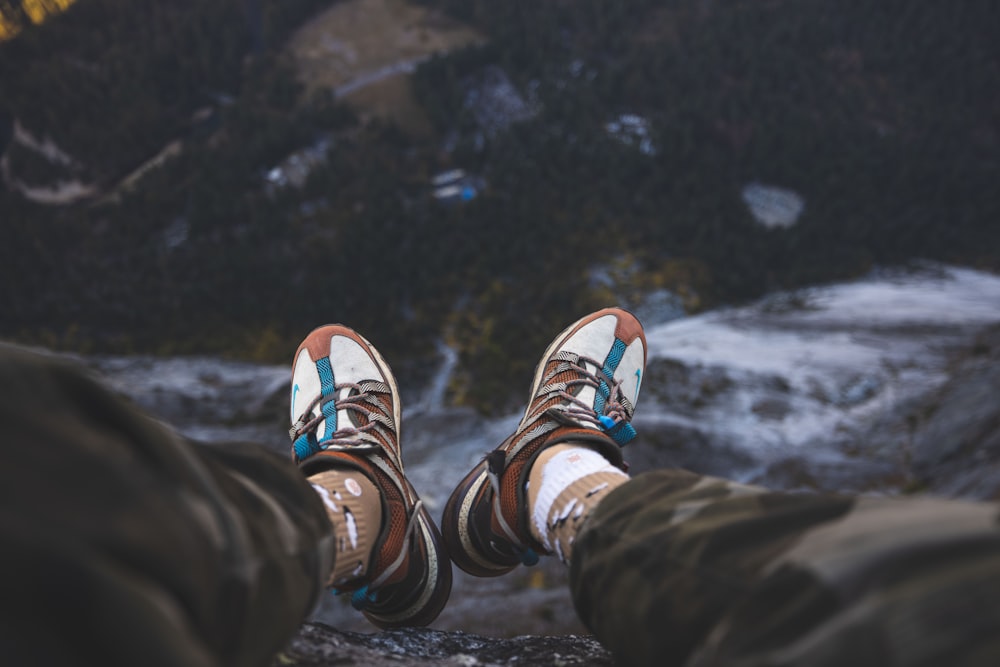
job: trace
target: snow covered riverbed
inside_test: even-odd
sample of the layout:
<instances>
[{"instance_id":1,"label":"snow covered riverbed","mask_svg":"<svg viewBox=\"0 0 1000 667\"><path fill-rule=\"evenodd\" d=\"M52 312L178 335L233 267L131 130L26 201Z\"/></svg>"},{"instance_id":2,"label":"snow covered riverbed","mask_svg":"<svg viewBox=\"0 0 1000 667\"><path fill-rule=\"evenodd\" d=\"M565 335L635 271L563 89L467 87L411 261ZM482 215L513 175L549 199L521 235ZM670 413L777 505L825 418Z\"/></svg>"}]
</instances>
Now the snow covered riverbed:
<instances>
[{"instance_id":1,"label":"snow covered riverbed","mask_svg":"<svg viewBox=\"0 0 1000 667\"><path fill-rule=\"evenodd\" d=\"M639 436L625 451L634 472L660 466L676 466L784 489L818 489L892 493L917 489L968 497L989 497L1000 492L1000 435L988 425L1000 423L1000 277L960 268L929 267L909 272L880 272L855 282L773 295L753 304L649 326L649 361L635 421ZM101 357L84 360L118 389L192 438L208 441L237 439L254 441L287 452L288 368L202 358ZM467 409L446 405L441 398L456 357L443 349L440 368L423 390L404 400L403 436L406 471L431 510L438 517L448 493L467 470L516 426L518 413L488 420ZM561 564L548 562L499 580L477 580L457 573L451 603L433 627L490 634L555 634L584 632L572 613ZM316 617L341 629L367 631L374 629L341 600L330 598ZM506 626L497 628L493 611L498 604L515 611Z\"/></svg>"},{"instance_id":2,"label":"snow covered riverbed","mask_svg":"<svg viewBox=\"0 0 1000 667\"><path fill-rule=\"evenodd\" d=\"M927 267L912 271L883 271L855 282L776 294L748 306L715 311L650 327L647 331L650 361L635 421L641 437L627 451L639 468L665 464L684 465L750 480L780 482L766 470L790 457L828 464L846 472L862 450L884 468L908 434L896 431L907 407L939 389L948 379L955 352L971 344L977 332L1000 321L1000 276L955 267ZM281 451L287 446L286 424L288 368L203 358L101 357L88 362L115 387L192 438L209 441L224 439L254 440ZM517 414L491 420L442 404L441 390L454 366L455 356L443 349L441 370L404 413L405 457L418 489L426 485L429 505L439 507L444 495L435 488L461 474L472 460L494 446L517 420Z\"/></svg>"},{"instance_id":3,"label":"snow covered riverbed","mask_svg":"<svg viewBox=\"0 0 1000 667\"><path fill-rule=\"evenodd\" d=\"M793 460L798 469L812 468L805 477L816 477L817 467L835 476L820 485L856 490L895 474L905 478L906 441L912 434L912 409L940 389L949 380L955 356L970 345L978 332L1000 321L1000 277L961 268L927 267L912 272L883 272L856 282L778 294L746 307L722 310L661 325L648 331L651 361L636 425L641 433L652 432L671 442L677 460L638 455L647 465L674 464L781 486L795 483L776 474L773 466Z\"/></svg>"}]
</instances>

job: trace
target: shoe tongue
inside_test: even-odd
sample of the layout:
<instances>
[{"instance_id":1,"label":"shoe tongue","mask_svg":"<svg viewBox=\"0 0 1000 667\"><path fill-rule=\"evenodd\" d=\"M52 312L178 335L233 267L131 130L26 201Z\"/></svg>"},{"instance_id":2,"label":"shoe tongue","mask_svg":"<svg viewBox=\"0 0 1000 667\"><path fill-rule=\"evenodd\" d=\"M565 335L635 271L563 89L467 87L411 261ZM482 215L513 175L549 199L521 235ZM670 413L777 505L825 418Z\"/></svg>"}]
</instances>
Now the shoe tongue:
<instances>
[{"instance_id":1,"label":"shoe tongue","mask_svg":"<svg viewBox=\"0 0 1000 667\"><path fill-rule=\"evenodd\" d=\"M320 422L317 428L317 434L326 437L330 437L337 431L345 427L351 426L355 428L359 427L358 414L356 410L349 410L341 407L334 412L335 418L334 420L327 419ZM338 402L352 395L356 395L358 392L355 388L346 387L338 390L336 394L336 401ZM327 412L333 408L333 403L327 403L325 408L318 406L313 413L319 416Z\"/></svg>"}]
</instances>

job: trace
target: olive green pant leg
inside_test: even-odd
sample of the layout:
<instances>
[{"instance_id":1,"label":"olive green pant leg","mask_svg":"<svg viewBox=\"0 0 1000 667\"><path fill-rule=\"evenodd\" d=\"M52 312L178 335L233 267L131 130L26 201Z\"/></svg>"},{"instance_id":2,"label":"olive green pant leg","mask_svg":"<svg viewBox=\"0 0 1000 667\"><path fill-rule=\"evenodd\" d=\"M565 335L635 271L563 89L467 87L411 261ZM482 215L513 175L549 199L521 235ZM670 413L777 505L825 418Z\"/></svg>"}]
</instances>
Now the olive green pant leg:
<instances>
[{"instance_id":1,"label":"olive green pant leg","mask_svg":"<svg viewBox=\"0 0 1000 667\"><path fill-rule=\"evenodd\" d=\"M613 492L598 507L579 533L571 569L571 587L579 615L622 665L803 665L901 665L1000 665L1000 536L997 506L935 499L856 498L836 495L775 492L675 470L642 474Z\"/></svg>"},{"instance_id":2,"label":"olive green pant leg","mask_svg":"<svg viewBox=\"0 0 1000 667\"><path fill-rule=\"evenodd\" d=\"M0 652L10 664L110 665L264 665L284 645L312 606L332 563L330 526L318 497L292 463L255 445L198 446L188 442L96 383L75 365L8 346L0 346L0 432L4 454L0 472Z\"/></svg>"}]
</instances>

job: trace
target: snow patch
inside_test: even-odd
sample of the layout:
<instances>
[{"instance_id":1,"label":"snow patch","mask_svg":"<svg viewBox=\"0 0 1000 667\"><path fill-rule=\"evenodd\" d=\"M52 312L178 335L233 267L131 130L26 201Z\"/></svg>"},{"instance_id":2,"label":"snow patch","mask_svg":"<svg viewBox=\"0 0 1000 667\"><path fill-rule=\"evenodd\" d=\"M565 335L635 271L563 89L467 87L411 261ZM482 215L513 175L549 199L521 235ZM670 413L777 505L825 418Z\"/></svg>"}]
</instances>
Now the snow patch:
<instances>
[{"instance_id":1,"label":"snow patch","mask_svg":"<svg viewBox=\"0 0 1000 667\"><path fill-rule=\"evenodd\" d=\"M624 113L605 124L605 129L609 135L626 145L635 147L643 154L649 156L656 155L657 151L652 141L650 130L649 121L644 117L634 114Z\"/></svg>"},{"instance_id":2,"label":"snow patch","mask_svg":"<svg viewBox=\"0 0 1000 667\"><path fill-rule=\"evenodd\" d=\"M45 205L68 205L95 196L98 192L97 185L85 183L78 179L62 179L43 185L30 185L17 178L11 166L9 156L5 153L0 160L0 177L8 188L17 192L31 201ZM18 119L14 119L12 141L24 149L38 154L41 158L56 166L78 172L82 170L81 163L55 144L50 137L38 138L25 128Z\"/></svg>"},{"instance_id":3,"label":"snow patch","mask_svg":"<svg viewBox=\"0 0 1000 667\"><path fill-rule=\"evenodd\" d=\"M464 107L471 112L478 125L487 137L493 137L515 123L533 119L540 111L540 105L526 100L512 83L504 70L495 66L488 66L478 76L466 82L467 92L464 101Z\"/></svg>"},{"instance_id":4,"label":"snow patch","mask_svg":"<svg viewBox=\"0 0 1000 667\"><path fill-rule=\"evenodd\" d=\"M765 227L774 228L785 228L793 226L798 220L805 207L805 203L801 196L792 190L758 183L750 183L743 188L742 197L756 221Z\"/></svg>"},{"instance_id":5,"label":"snow patch","mask_svg":"<svg viewBox=\"0 0 1000 667\"><path fill-rule=\"evenodd\" d=\"M661 361L659 383L648 374L647 399L641 402L636 428L671 429L700 434L720 448L722 442L763 465L793 452L812 461L844 462L843 442L857 440L877 420L940 387L948 377L949 350L968 343L975 331L1000 320L1000 276L955 267L939 267L914 273L877 275L860 281L775 296L746 307L721 310L648 328L649 362Z\"/></svg>"}]
</instances>

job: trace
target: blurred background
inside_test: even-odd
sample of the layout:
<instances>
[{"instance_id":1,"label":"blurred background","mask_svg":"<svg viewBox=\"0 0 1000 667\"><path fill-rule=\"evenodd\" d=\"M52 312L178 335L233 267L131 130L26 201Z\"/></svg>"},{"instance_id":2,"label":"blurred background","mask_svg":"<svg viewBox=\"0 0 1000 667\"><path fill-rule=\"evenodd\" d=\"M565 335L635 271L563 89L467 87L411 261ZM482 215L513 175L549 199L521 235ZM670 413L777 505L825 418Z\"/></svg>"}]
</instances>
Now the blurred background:
<instances>
[{"instance_id":1,"label":"blurred background","mask_svg":"<svg viewBox=\"0 0 1000 667\"><path fill-rule=\"evenodd\" d=\"M991 0L945 3L926 0L507 0L0 0L0 338L77 355L126 394L198 439L251 438L284 449L287 364L298 342L316 325L339 320L375 341L401 378L408 409L408 466L436 510L457 478L510 428L538 355L556 332L585 312L614 303L635 310L647 325L652 353L635 468L675 465L780 487L995 497L1000 493L1000 351L1000 5ZM463 583L439 626L498 634L575 631L558 566L503 581ZM526 611L509 626L493 626L488 606L521 601Z\"/></svg>"},{"instance_id":2,"label":"blurred background","mask_svg":"<svg viewBox=\"0 0 1000 667\"><path fill-rule=\"evenodd\" d=\"M309 328L334 318L368 333L393 360L435 359L440 341L456 345L466 377L453 380L455 399L489 408L512 380L523 378L553 331L592 307L616 301L637 309L645 293L688 314L785 288L859 277L877 267L922 257L995 270L1000 264L1000 48L1000 8L993 2L770 0L600 0L531 2L359 0L3 0L0 52L0 222L0 335L66 349L166 353L206 352L282 362Z\"/></svg>"}]
</instances>

